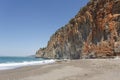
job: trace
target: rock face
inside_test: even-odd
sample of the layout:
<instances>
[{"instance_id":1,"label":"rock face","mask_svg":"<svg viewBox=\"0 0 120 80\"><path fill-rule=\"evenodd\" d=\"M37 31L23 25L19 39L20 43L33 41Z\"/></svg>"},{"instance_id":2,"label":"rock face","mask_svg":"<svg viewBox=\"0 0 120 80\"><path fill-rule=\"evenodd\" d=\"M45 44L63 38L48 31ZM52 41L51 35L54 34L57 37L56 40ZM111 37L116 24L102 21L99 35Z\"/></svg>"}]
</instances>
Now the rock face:
<instances>
[{"instance_id":1,"label":"rock face","mask_svg":"<svg viewBox=\"0 0 120 80\"><path fill-rule=\"evenodd\" d=\"M115 56L120 53L120 0L91 0L86 6L82 8L74 18L70 20L68 24L56 31L51 37L46 48L42 48L37 51L36 53L36 57L53 58L66 59L70 59L89 58L93 58L108 57Z\"/></svg>"}]
</instances>

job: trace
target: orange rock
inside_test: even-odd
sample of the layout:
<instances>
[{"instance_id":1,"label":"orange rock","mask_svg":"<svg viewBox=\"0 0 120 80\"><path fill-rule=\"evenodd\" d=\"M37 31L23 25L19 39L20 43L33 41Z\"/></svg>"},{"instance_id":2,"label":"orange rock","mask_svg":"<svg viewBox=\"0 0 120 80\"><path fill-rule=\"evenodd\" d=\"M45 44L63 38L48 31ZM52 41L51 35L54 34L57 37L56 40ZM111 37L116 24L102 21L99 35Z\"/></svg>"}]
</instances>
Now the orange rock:
<instances>
[{"instance_id":1,"label":"orange rock","mask_svg":"<svg viewBox=\"0 0 120 80\"><path fill-rule=\"evenodd\" d=\"M91 0L87 5L80 10L76 16L69 21L69 23L60 29L56 31L50 39L46 48L38 50L36 56L39 55L39 57L59 58L64 58L77 59L84 57L82 56L84 55L90 58L91 54L93 57L93 55L97 57L104 57L113 56L116 54L114 50L116 50L115 47L116 47L120 45L116 45L120 42L120 35L119 37L120 29L120 9L119 4L120 6L120 1L118 0Z\"/></svg>"}]
</instances>

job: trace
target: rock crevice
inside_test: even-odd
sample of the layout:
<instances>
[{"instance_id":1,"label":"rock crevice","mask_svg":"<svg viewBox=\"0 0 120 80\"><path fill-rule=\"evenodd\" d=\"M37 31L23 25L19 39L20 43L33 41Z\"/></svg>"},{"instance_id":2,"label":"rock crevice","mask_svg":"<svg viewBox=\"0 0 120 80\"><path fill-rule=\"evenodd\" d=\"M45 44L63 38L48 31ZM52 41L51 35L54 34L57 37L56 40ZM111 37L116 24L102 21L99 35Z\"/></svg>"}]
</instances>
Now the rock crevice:
<instances>
[{"instance_id":1,"label":"rock crevice","mask_svg":"<svg viewBox=\"0 0 120 80\"><path fill-rule=\"evenodd\" d=\"M83 58L104 57L108 57L115 56L120 53L119 51L120 47L120 0L91 0L86 6L82 8L74 18L70 20L68 24L56 31L51 37L46 48L42 48L37 51L36 53L36 57L52 58L67 59L76 59Z\"/></svg>"}]
</instances>

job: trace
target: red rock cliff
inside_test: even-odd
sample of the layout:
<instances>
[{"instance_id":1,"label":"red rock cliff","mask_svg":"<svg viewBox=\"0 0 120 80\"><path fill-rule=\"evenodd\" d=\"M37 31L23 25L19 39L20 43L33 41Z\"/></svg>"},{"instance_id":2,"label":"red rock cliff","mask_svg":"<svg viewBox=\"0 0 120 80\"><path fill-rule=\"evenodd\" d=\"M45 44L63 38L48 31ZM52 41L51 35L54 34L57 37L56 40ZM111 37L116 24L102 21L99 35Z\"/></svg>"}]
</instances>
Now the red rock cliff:
<instances>
[{"instance_id":1,"label":"red rock cliff","mask_svg":"<svg viewBox=\"0 0 120 80\"><path fill-rule=\"evenodd\" d=\"M53 58L61 58L59 59L66 58L73 59L86 58L99 57L103 57L116 56L120 51L119 52L120 42L120 0L91 0L86 6L82 8L74 18L70 20L68 24L61 28L53 34L46 48L42 48L36 52L36 57Z\"/></svg>"}]
</instances>

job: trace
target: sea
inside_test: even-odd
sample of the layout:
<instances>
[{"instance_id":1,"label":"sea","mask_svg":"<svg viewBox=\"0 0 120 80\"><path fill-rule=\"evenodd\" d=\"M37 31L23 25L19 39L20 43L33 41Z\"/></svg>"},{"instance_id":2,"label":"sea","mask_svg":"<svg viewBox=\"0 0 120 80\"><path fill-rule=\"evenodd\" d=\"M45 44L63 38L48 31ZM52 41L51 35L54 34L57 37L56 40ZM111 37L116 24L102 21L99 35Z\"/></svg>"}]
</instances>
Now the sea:
<instances>
[{"instance_id":1,"label":"sea","mask_svg":"<svg viewBox=\"0 0 120 80\"><path fill-rule=\"evenodd\" d=\"M36 65L40 65L54 63L55 61L56 60L50 59L39 58L31 57L13 57L9 56L11 57L7 56L4 56L0 57L0 70L3 70L14 69L26 66Z\"/></svg>"}]
</instances>

